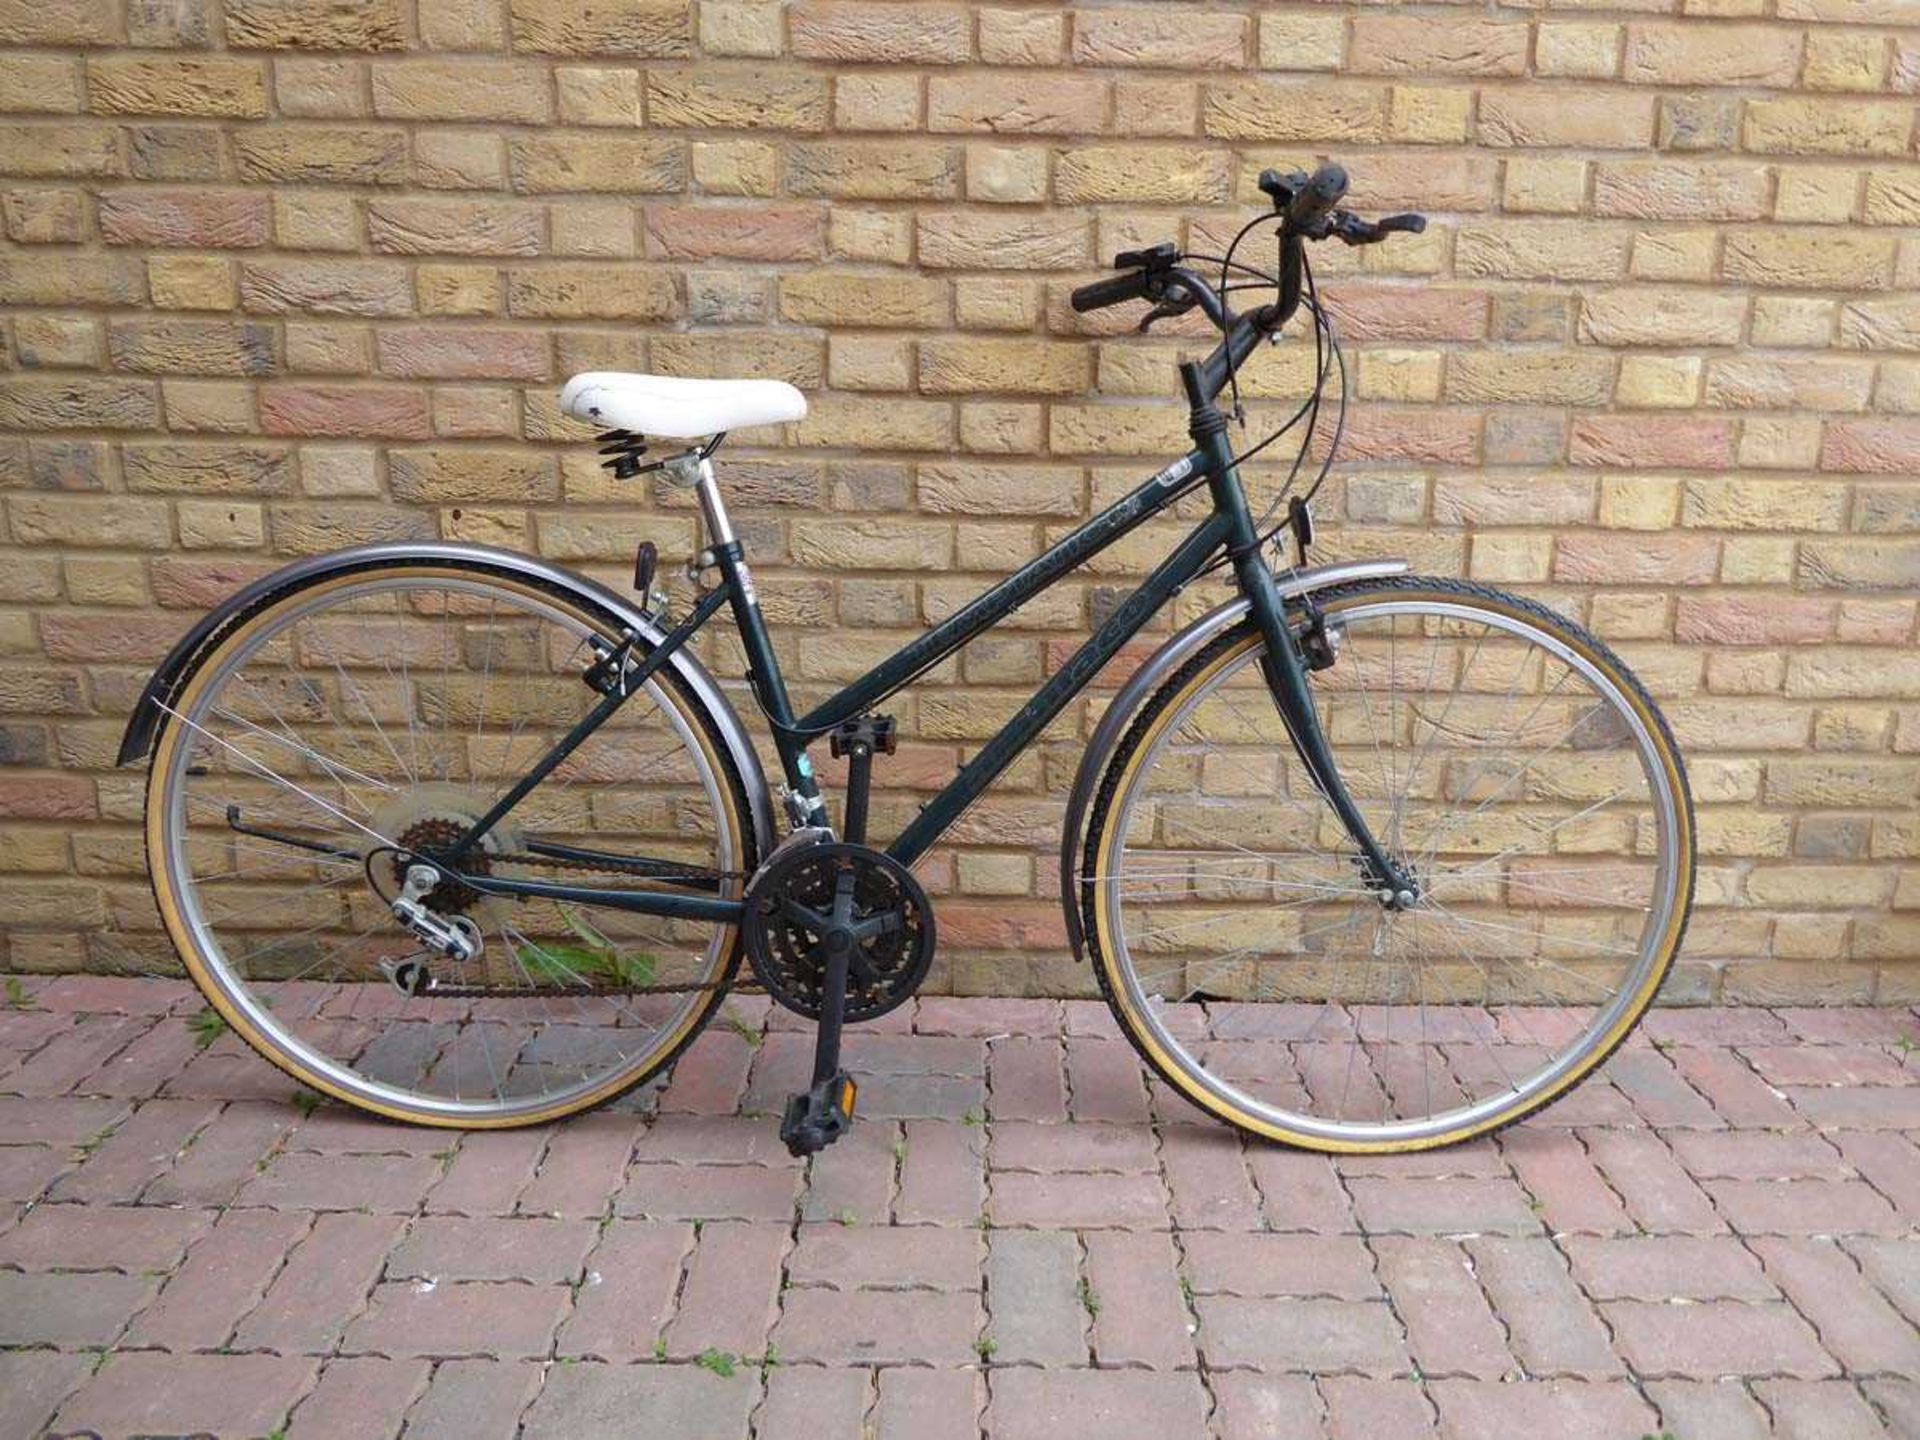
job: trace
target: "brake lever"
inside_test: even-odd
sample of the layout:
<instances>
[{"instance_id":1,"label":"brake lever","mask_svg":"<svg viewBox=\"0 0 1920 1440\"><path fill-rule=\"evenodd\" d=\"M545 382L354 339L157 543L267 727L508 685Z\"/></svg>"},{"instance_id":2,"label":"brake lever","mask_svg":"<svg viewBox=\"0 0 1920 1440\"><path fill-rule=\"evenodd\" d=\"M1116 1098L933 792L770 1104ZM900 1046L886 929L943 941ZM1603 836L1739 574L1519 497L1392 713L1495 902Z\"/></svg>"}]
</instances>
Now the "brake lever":
<instances>
[{"instance_id":1,"label":"brake lever","mask_svg":"<svg viewBox=\"0 0 1920 1440\"><path fill-rule=\"evenodd\" d=\"M1136 327L1136 333L1145 334L1156 320L1175 318L1184 314L1195 308L1198 302L1190 297L1184 297L1179 299L1165 298L1158 300L1150 310L1139 322Z\"/></svg>"},{"instance_id":2,"label":"brake lever","mask_svg":"<svg viewBox=\"0 0 1920 1440\"><path fill-rule=\"evenodd\" d=\"M1385 217L1373 223L1344 210L1334 212L1330 219L1329 237L1339 239L1348 246L1358 246L1379 243L1392 233L1422 233L1427 225L1424 215L1405 213Z\"/></svg>"}]
</instances>

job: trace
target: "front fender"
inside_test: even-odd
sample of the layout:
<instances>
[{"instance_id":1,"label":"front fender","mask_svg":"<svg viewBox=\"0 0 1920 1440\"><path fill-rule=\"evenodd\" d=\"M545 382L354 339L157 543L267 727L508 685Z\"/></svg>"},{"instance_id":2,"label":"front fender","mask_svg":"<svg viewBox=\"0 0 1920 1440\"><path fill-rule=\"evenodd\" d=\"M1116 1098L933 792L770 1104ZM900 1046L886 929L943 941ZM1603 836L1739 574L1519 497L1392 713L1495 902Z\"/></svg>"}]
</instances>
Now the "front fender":
<instances>
[{"instance_id":1,"label":"front fender","mask_svg":"<svg viewBox=\"0 0 1920 1440\"><path fill-rule=\"evenodd\" d=\"M649 644L658 644L666 632L630 601L594 581L532 557L489 547L449 542L406 542L356 547L298 561L250 583L199 620L170 651L146 685L127 724L116 762L124 766L147 758L164 711L210 647L231 626L285 589L326 577L401 560L475 562L547 586L569 591L609 612ZM684 646L667 661L710 712L747 791L759 857L768 854L775 840L770 794L761 761L741 720L713 677Z\"/></svg>"},{"instance_id":2,"label":"front fender","mask_svg":"<svg viewBox=\"0 0 1920 1440\"><path fill-rule=\"evenodd\" d=\"M1174 635L1147 659L1121 688L1103 716L1083 754L1068 801L1060 850L1061 900L1070 944L1076 957L1084 958L1084 933L1081 916L1079 868L1086 817L1096 789L1113 754L1140 707L1161 684L1217 636L1247 616L1250 602L1239 596L1207 613ZM1410 568L1407 561L1397 560L1351 561L1288 571L1275 577L1281 598L1288 599L1348 582L1404 574Z\"/></svg>"}]
</instances>

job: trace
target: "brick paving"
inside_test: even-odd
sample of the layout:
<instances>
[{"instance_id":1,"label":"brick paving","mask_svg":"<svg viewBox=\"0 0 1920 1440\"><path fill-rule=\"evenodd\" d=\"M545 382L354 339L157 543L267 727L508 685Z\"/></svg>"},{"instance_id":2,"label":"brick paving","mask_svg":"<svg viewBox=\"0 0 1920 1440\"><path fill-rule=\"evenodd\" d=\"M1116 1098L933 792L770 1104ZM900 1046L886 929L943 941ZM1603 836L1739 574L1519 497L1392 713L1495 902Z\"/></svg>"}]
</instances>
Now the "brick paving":
<instances>
[{"instance_id":1,"label":"brick paving","mask_svg":"<svg viewBox=\"0 0 1920 1440\"><path fill-rule=\"evenodd\" d=\"M186 1027L199 998L175 983L24 978L0 1017L0 1440L64 1433L320 1437L878 1437L882 1440L1016 1440L1020 1437L1567 1437L1920 1436L1920 1018L1910 1011L1663 1011L1579 1097L1495 1139L1437 1154L1340 1162L1243 1142L1167 1103L1084 1002L925 1000L848 1042L869 1111L848 1141L807 1165L783 1154L771 1113L805 1055L806 1034L749 996L648 1096L543 1132L461 1135L382 1125L329 1105L304 1113L288 1081L225 1038L201 1052Z\"/></svg>"}]
</instances>

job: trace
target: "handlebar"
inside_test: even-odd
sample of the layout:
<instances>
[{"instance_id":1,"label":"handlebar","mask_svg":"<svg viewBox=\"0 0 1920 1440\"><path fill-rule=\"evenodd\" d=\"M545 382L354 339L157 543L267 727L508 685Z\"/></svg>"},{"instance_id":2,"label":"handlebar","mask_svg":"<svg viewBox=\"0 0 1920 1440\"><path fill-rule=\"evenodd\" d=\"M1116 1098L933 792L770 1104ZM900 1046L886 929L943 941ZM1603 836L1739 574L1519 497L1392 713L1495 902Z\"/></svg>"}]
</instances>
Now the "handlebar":
<instances>
[{"instance_id":1,"label":"handlebar","mask_svg":"<svg viewBox=\"0 0 1920 1440\"><path fill-rule=\"evenodd\" d=\"M1401 213L1372 222L1337 208L1348 192L1349 176L1343 167L1329 161L1311 174L1265 170L1258 178L1259 188L1270 197L1281 223L1278 302L1237 316L1224 304L1224 296L1202 278L1181 267L1179 247L1168 243L1115 256L1114 265L1126 272L1073 289L1069 301L1075 312L1084 313L1139 299L1153 299L1155 307L1142 325L1198 307L1204 310L1225 337L1202 367L1208 395L1215 395L1260 341L1286 324L1300 304L1304 242L1336 238L1350 246L1377 243L1393 233L1419 233L1426 227L1423 215Z\"/></svg>"}]
</instances>

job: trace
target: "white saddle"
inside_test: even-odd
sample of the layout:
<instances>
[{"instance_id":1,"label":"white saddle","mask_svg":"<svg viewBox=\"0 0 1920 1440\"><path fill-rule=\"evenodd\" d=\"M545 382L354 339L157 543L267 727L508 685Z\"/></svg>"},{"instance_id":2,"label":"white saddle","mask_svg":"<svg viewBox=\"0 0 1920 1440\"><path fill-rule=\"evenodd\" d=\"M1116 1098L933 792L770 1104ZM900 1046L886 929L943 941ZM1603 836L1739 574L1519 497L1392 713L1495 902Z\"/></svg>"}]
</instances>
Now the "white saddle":
<instances>
[{"instance_id":1,"label":"white saddle","mask_svg":"<svg viewBox=\"0 0 1920 1440\"><path fill-rule=\"evenodd\" d=\"M804 396L793 386L782 381L759 379L698 379L615 372L591 372L572 377L562 390L561 405L567 414L596 426L664 438L692 438L737 428L802 419L808 411Z\"/></svg>"}]
</instances>

